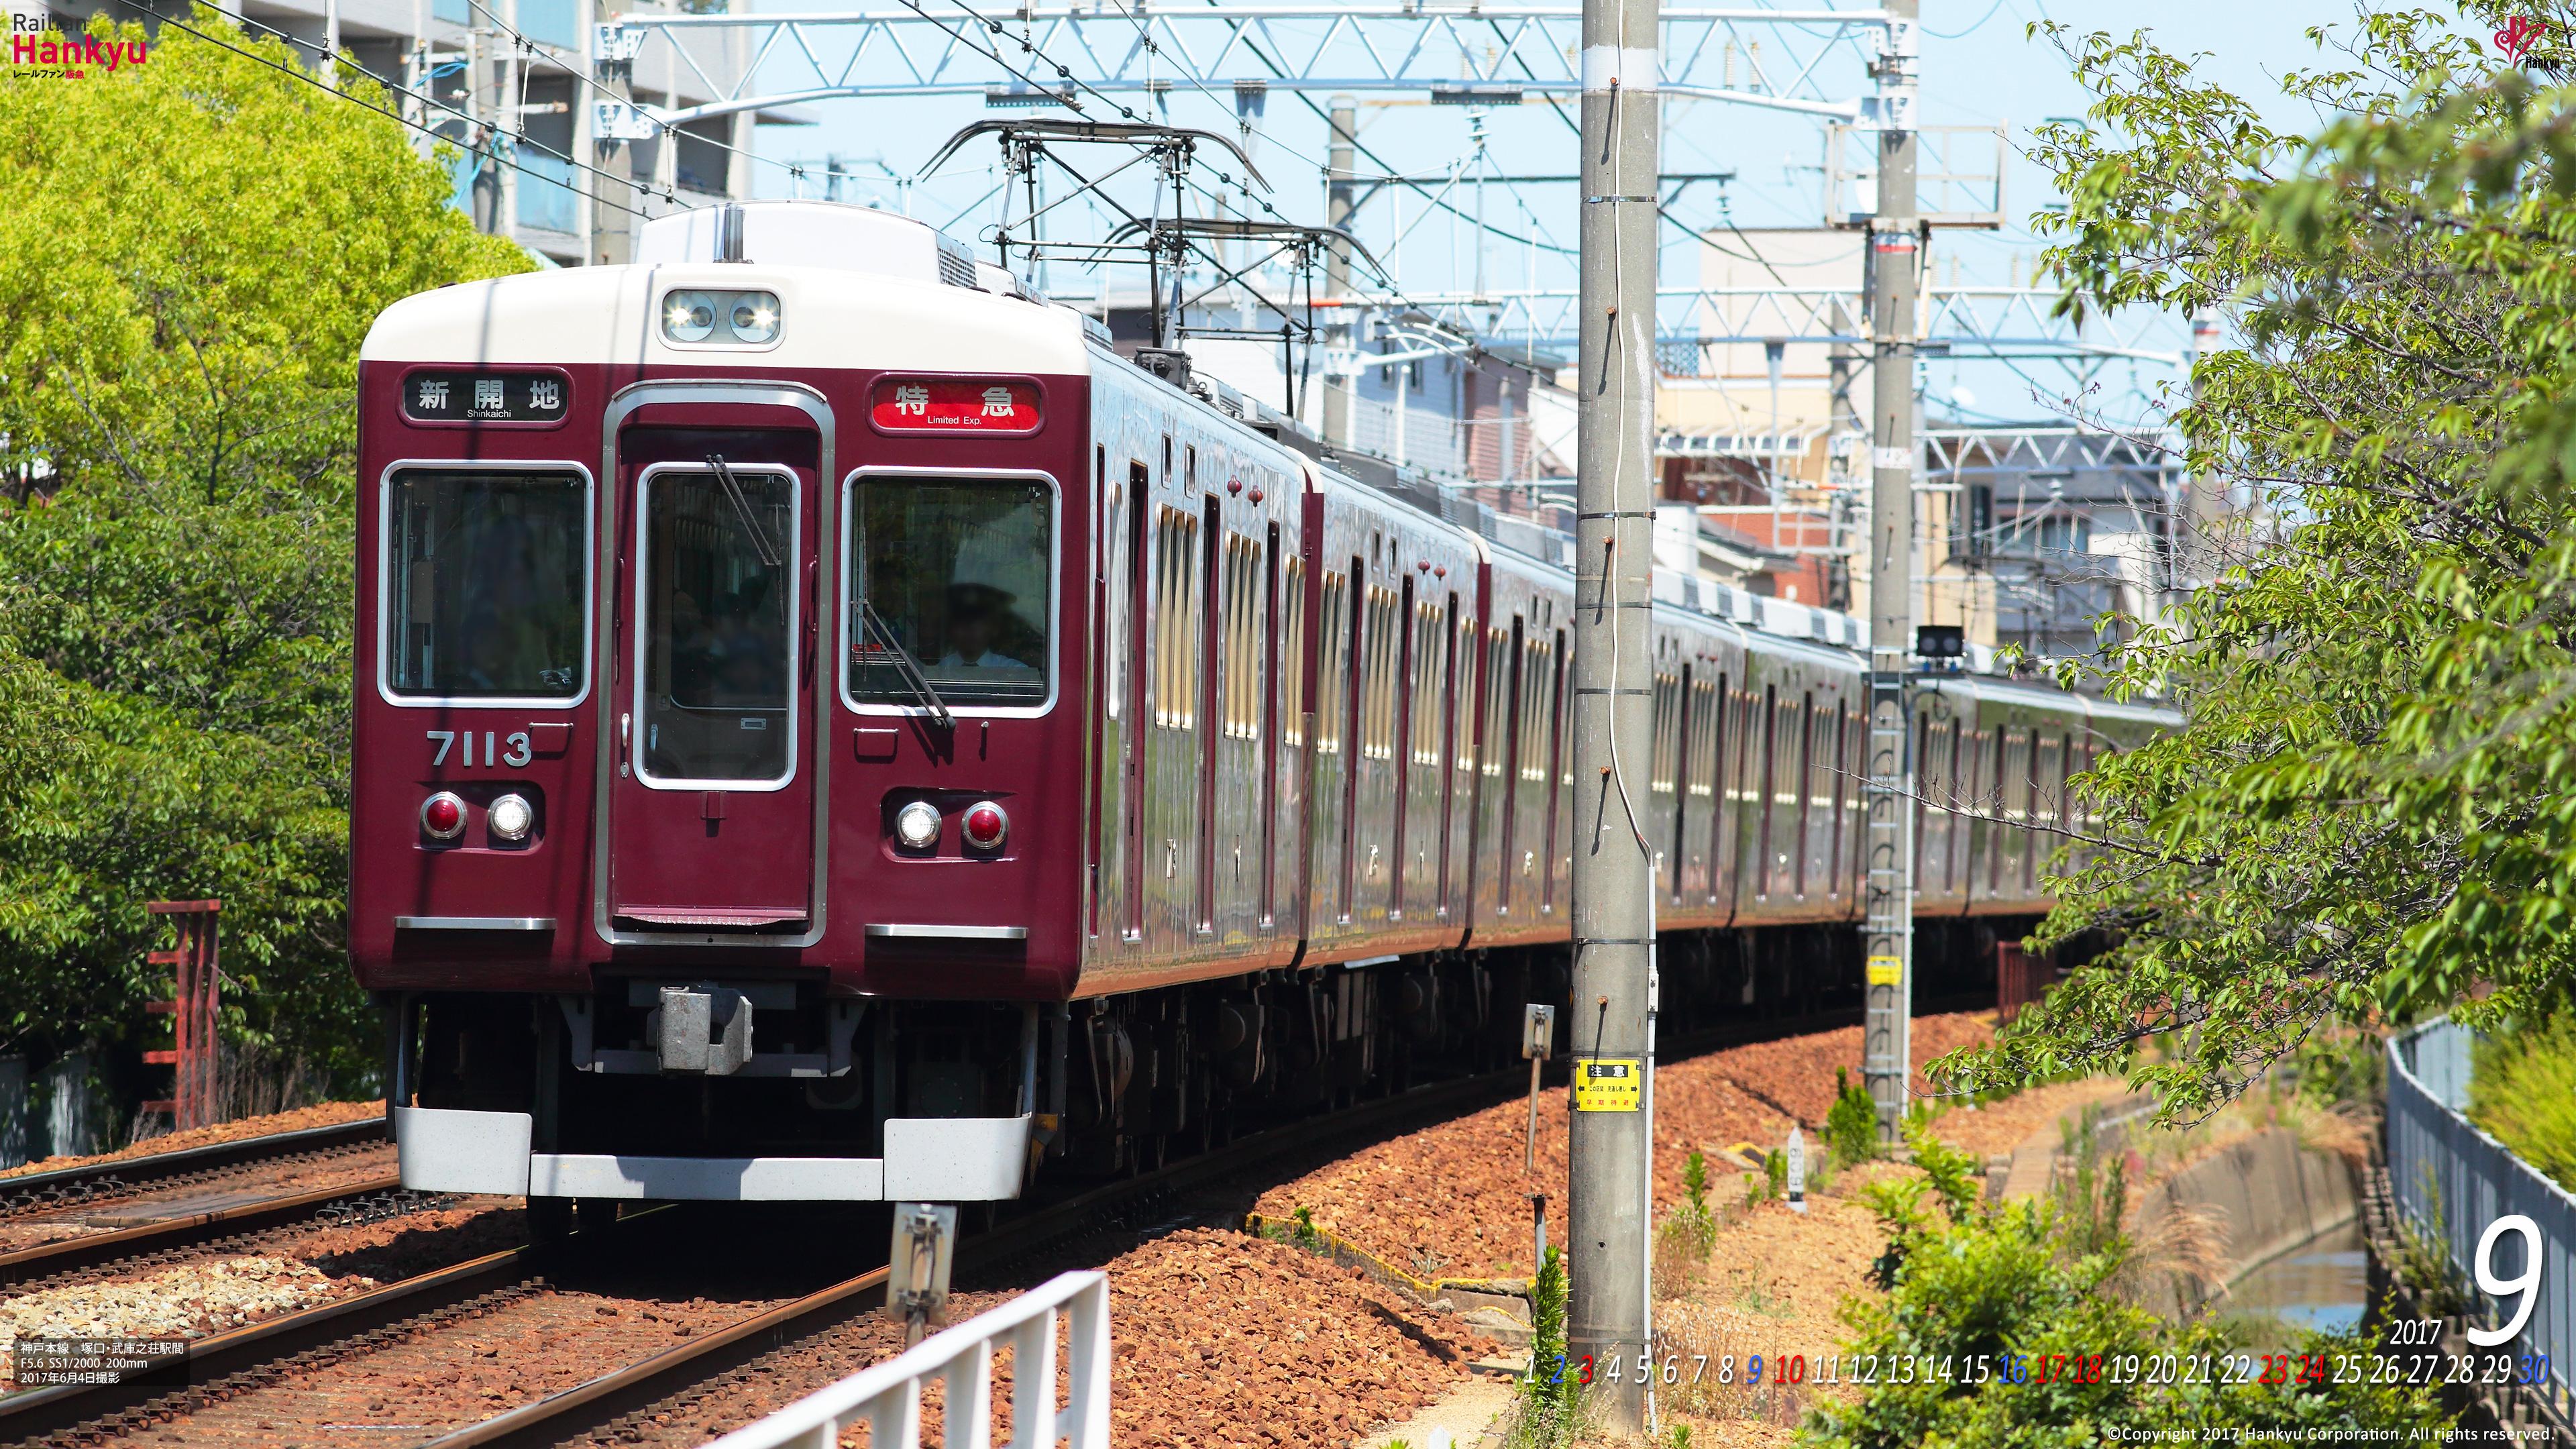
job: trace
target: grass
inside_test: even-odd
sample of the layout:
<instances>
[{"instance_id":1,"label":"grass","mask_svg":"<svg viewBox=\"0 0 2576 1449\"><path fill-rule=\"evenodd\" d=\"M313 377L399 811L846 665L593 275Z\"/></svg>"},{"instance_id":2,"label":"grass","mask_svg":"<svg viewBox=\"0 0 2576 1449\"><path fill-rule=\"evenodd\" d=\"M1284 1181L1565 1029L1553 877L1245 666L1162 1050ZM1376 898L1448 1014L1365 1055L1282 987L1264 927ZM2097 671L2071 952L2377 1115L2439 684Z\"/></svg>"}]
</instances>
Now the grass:
<instances>
[{"instance_id":1,"label":"grass","mask_svg":"<svg viewBox=\"0 0 2576 1449\"><path fill-rule=\"evenodd\" d=\"M1667 1213L1656 1229L1653 1280L1658 1297L1675 1297L1688 1289L1713 1248L1719 1224L1708 1197L1709 1181L1705 1153L1694 1149L1686 1161L1684 1175L1685 1199Z\"/></svg>"},{"instance_id":2,"label":"grass","mask_svg":"<svg viewBox=\"0 0 2576 1449\"><path fill-rule=\"evenodd\" d=\"M2562 1019L2545 1025L2518 1028L2482 1038L2477 1045L2471 1078L2469 1116L2480 1127L2495 1136L2523 1160L2564 1187L2576 1189L2576 1021Z\"/></svg>"}]
</instances>

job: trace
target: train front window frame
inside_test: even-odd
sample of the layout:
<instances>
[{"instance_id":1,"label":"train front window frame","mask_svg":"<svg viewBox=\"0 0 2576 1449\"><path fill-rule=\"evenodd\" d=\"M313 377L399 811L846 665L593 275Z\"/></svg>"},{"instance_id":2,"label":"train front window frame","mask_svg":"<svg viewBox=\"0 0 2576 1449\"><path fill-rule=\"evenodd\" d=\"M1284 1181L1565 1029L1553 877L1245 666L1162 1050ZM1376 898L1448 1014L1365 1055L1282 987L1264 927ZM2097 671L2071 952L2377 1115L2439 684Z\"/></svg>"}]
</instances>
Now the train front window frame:
<instances>
[{"instance_id":1,"label":"train front window frame","mask_svg":"<svg viewBox=\"0 0 2576 1449\"><path fill-rule=\"evenodd\" d=\"M880 717L919 717L931 711L904 686L862 696L853 690L851 659L867 639L856 606L868 531L861 490L873 486L909 483L957 486L1020 487L1044 490L1046 532L1043 624L1033 667L1041 677L1040 694L1027 702L1004 702L976 697L970 690L943 685L936 664L920 668L951 714L967 718L1037 718L1052 712L1061 689L1062 578L1065 543L1062 488L1052 473L1030 468L952 468L878 464L854 468L844 477L836 610L840 616L840 635L833 671L840 705L856 715ZM900 632L901 621L887 621ZM1144 667L1131 659L1127 668ZM1145 503L1141 494L1130 505Z\"/></svg>"},{"instance_id":2,"label":"train front window frame","mask_svg":"<svg viewBox=\"0 0 2576 1449\"><path fill-rule=\"evenodd\" d=\"M388 464L379 476L376 609L376 680L380 699L398 708L573 709L590 698L596 637L596 488L592 470L574 461L518 460L401 459ZM408 616L410 576L402 572L423 560L400 558L411 535L399 523L395 500L413 480L443 477L497 479L578 489L578 571L579 647L569 662L570 685L555 692L450 693L428 686L413 688L401 685L408 646L400 637L398 616Z\"/></svg>"},{"instance_id":3,"label":"train front window frame","mask_svg":"<svg viewBox=\"0 0 2576 1449\"><path fill-rule=\"evenodd\" d=\"M631 648L633 738L629 745L636 781L649 789L768 793L787 789L800 773L801 721L807 697L799 680L798 655L802 634L803 479L791 468L757 462L728 467L736 483L785 483L786 538L767 540L767 548L777 554L775 586L785 605L778 663L780 705L682 701L674 690L678 663L656 660L657 587L664 582L655 566L655 504L657 487L669 479L716 485L719 475L704 463L657 463L644 469L636 484ZM774 717L782 742L774 749L781 763L776 775L706 776L656 773L652 762L662 748L652 732L663 716L692 712L713 721L732 717L740 730L767 733ZM650 693L659 683L672 693L668 709L655 708ZM711 508L726 524L739 515Z\"/></svg>"}]
</instances>

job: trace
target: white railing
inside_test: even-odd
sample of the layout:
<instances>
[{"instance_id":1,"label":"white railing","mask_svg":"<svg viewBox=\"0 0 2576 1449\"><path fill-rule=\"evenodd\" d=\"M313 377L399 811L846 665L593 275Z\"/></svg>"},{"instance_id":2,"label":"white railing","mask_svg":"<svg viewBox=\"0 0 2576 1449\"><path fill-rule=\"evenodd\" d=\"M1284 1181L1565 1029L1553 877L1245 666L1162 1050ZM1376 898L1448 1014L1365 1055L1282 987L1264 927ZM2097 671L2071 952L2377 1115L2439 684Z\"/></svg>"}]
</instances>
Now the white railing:
<instances>
[{"instance_id":1,"label":"white railing","mask_svg":"<svg viewBox=\"0 0 2576 1449\"><path fill-rule=\"evenodd\" d=\"M866 1421L873 1449L917 1449L921 1442L923 1388L933 1378L945 1382L943 1444L951 1449L992 1449L992 1366L997 1348L1013 1349L1009 1449L1052 1449L1059 1439L1070 1440L1070 1449L1109 1449L1109 1290L1105 1273L1068 1271L1020 1298L929 1337L900 1355L861 1371L718 1440L707 1449L835 1449L842 1429ZM1060 1313L1068 1320L1068 1400L1059 1411L1056 1402L1056 1330Z\"/></svg>"}]
</instances>

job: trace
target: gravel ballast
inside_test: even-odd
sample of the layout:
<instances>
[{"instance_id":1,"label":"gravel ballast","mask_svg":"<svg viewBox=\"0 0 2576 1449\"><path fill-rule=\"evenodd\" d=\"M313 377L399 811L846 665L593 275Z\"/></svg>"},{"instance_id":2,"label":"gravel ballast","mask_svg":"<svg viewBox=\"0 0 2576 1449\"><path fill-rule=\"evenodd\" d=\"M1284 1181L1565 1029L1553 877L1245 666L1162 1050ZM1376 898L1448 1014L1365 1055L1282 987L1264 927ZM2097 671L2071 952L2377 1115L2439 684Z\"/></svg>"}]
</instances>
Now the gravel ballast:
<instances>
[{"instance_id":1,"label":"gravel ballast","mask_svg":"<svg viewBox=\"0 0 2576 1449\"><path fill-rule=\"evenodd\" d=\"M1548 1192L1549 1242L1564 1243L1568 1115L1564 1090L1551 1087L1540 1099L1536 1173L1522 1174L1526 1102L1510 1102L1390 1140L1261 1194L1257 1211L1282 1218L1305 1206L1317 1222L1371 1254L1423 1277L1526 1277L1533 1268L1530 1191ZM1688 1153L1697 1148L1716 1155L1739 1141L1776 1147L1796 1124L1814 1141L1833 1100L1836 1066L1859 1071L1862 1030L1849 1027L1745 1046L1659 1066L1655 1075L1655 1196L1659 1210L1678 1200ZM1917 1018L1913 1024L1913 1058L1919 1064L1963 1045L1992 1039L1992 1014L1979 1012ZM1720 1175L1736 1170L1714 1161L1711 1170ZM1930 1091L1917 1068L1915 1091Z\"/></svg>"}]
</instances>

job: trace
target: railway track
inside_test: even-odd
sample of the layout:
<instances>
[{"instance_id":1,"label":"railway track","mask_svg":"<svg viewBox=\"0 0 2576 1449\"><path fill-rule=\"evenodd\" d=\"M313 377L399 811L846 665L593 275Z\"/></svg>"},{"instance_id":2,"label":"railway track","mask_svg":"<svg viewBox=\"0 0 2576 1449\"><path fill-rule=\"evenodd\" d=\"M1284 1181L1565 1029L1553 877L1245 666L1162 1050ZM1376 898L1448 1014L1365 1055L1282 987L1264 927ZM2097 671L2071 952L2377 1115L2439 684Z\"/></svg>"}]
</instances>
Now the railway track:
<instances>
[{"instance_id":1,"label":"railway track","mask_svg":"<svg viewBox=\"0 0 2576 1449\"><path fill-rule=\"evenodd\" d=\"M385 1175L344 1186L323 1188L177 1216L157 1223L72 1238L0 1255L0 1290L12 1296L72 1282L151 1269L211 1252L247 1253L311 1226L353 1226L447 1204L451 1198L407 1192L397 1176Z\"/></svg>"},{"instance_id":2,"label":"railway track","mask_svg":"<svg viewBox=\"0 0 2576 1449\"><path fill-rule=\"evenodd\" d=\"M31 1221L38 1231L61 1218L78 1231L18 1248L0 1247L0 1296L11 1297L72 1284L135 1274L214 1254L241 1254L288 1242L313 1228L349 1227L446 1204L449 1199L405 1192L396 1174L372 1160L388 1155L381 1119L247 1139L150 1158L96 1164L9 1180L0 1187L16 1187L8 1202L22 1231ZM323 1179L299 1187L296 1179Z\"/></svg>"},{"instance_id":3,"label":"railway track","mask_svg":"<svg viewBox=\"0 0 2576 1449\"><path fill-rule=\"evenodd\" d=\"M1395 1135L1512 1097L1525 1090L1526 1075L1515 1069L1430 1086L1363 1104L1352 1111L1263 1131L1133 1181L1104 1185L1035 1209L958 1244L957 1277L998 1278L1019 1263L1093 1233L1114 1230L1129 1236L1169 1203L1255 1170L1286 1177L1368 1140ZM788 1367L784 1362L812 1341L881 1303L886 1271L875 1268L694 1342L428 1442L422 1449L535 1449L574 1442L618 1442L663 1410L680 1406L714 1385ZM1799 1018L1725 1026L1675 1039L1666 1054L1675 1060L1749 1042L1855 1024L1862 1013L1847 1009ZM1964 1003L1932 1003L1935 1012Z\"/></svg>"},{"instance_id":4,"label":"railway track","mask_svg":"<svg viewBox=\"0 0 2576 1449\"><path fill-rule=\"evenodd\" d=\"M388 1141L388 1126L382 1117L96 1163L0 1179L0 1222L101 1205L134 1197L216 1185L249 1169L268 1170L297 1161L320 1163L366 1151Z\"/></svg>"},{"instance_id":5,"label":"railway track","mask_svg":"<svg viewBox=\"0 0 2576 1449\"><path fill-rule=\"evenodd\" d=\"M324 1379L341 1366L401 1342L459 1330L560 1289L547 1272L558 1254L637 1257L649 1220L678 1221L683 1211L666 1206L585 1228L561 1244L499 1253L198 1341L167 1384L41 1390L0 1399L0 1444L63 1446L111 1443L297 1378ZM956 1274L991 1280L1042 1254L1072 1251L1093 1233L1129 1237L1191 1222L1190 1214L1158 1222L1181 1199L1253 1173L1293 1175L1366 1143L1472 1111L1526 1090L1522 1071L1504 1071L1424 1086L1330 1115L1260 1131L1138 1177L1040 1201L959 1243ZM886 1270L874 1265L753 1311L486 1418L426 1438L424 1449L510 1449L623 1437L620 1430L747 1374L785 1366L802 1346L879 1306ZM1666 1060L1856 1022L1857 1010L1716 1027L1668 1042ZM379 1432L369 1443L422 1443ZM399 1430L410 1425L372 1424L329 1427Z\"/></svg>"}]
</instances>

